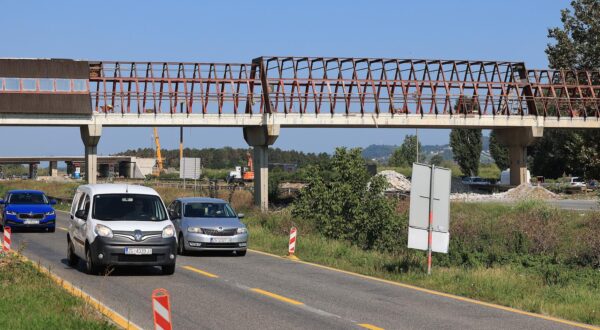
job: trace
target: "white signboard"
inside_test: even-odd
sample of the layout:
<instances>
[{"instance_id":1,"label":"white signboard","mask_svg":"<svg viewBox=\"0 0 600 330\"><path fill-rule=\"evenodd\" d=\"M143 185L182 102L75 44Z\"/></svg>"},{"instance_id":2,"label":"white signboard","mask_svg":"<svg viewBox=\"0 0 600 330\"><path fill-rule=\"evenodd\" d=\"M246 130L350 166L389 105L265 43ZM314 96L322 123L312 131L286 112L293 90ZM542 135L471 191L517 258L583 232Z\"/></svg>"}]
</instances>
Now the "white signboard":
<instances>
[{"instance_id":1,"label":"white signboard","mask_svg":"<svg viewBox=\"0 0 600 330\"><path fill-rule=\"evenodd\" d=\"M413 163L413 168L411 186L408 247L423 250L428 250L428 236L430 216L432 221L432 241L431 248L433 252L447 253L449 242L449 215L450 203L449 198L450 190L451 172L449 169L422 164Z\"/></svg>"},{"instance_id":2,"label":"white signboard","mask_svg":"<svg viewBox=\"0 0 600 330\"><path fill-rule=\"evenodd\" d=\"M180 179L199 179L201 175L201 158L187 158L183 157L185 158L180 159Z\"/></svg>"}]
</instances>

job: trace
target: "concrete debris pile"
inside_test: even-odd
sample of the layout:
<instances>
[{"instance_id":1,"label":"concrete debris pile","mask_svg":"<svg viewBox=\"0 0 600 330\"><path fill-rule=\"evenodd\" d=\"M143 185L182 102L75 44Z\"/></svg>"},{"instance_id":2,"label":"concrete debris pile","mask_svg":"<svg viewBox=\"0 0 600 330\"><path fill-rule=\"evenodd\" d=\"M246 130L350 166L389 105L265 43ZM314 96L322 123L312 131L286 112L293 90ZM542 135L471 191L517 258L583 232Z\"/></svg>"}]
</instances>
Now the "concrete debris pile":
<instances>
[{"instance_id":1,"label":"concrete debris pile","mask_svg":"<svg viewBox=\"0 0 600 330\"><path fill-rule=\"evenodd\" d=\"M411 188L411 184L410 180L403 175L395 171L391 170L383 170L377 174L383 176L388 183L388 187L386 188L386 192L399 192L397 191L405 192L409 192Z\"/></svg>"},{"instance_id":2,"label":"concrete debris pile","mask_svg":"<svg viewBox=\"0 0 600 330\"><path fill-rule=\"evenodd\" d=\"M559 197L554 193L540 186L532 186L529 184L522 184L518 186L509 190L504 193L506 199L514 200L529 199L543 200L550 199L555 199Z\"/></svg>"},{"instance_id":3,"label":"concrete debris pile","mask_svg":"<svg viewBox=\"0 0 600 330\"><path fill-rule=\"evenodd\" d=\"M465 193L457 193L451 194L450 198L451 200L472 201L491 201L498 200L513 201L530 199L543 200L554 199L558 198L558 195L540 186L533 186L527 183L525 183L502 193L487 194Z\"/></svg>"}]
</instances>

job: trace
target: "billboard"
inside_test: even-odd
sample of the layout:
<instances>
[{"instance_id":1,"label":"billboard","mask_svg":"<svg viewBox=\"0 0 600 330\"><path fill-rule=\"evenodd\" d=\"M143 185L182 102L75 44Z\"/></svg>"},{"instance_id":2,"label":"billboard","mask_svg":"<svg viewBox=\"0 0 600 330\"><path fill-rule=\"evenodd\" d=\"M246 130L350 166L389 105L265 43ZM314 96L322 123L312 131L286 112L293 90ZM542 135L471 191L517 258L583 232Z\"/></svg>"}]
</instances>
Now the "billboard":
<instances>
[{"instance_id":1,"label":"billboard","mask_svg":"<svg viewBox=\"0 0 600 330\"><path fill-rule=\"evenodd\" d=\"M187 158L185 157L180 159L180 179L199 179L201 175L201 158Z\"/></svg>"}]
</instances>

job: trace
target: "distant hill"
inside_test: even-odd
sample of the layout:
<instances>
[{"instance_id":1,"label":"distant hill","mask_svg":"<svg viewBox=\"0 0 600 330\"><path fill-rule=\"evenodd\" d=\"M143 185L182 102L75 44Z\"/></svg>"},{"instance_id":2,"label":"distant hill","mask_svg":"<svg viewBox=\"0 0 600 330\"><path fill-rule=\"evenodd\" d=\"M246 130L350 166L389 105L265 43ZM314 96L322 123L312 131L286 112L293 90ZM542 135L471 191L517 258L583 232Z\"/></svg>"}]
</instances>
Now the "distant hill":
<instances>
[{"instance_id":1,"label":"distant hill","mask_svg":"<svg viewBox=\"0 0 600 330\"><path fill-rule=\"evenodd\" d=\"M364 149L362 154L365 159L378 161L384 163L387 161L394 151L394 150L400 146L394 145L371 145ZM452 150L448 144L443 145L423 145L421 151L425 155L428 160L435 155L441 154L444 160L453 160L453 155ZM480 157L480 163L492 163L493 159L490 154L489 149L489 137L483 135L482 144L482 151Z\"/></svg>"}]
</instances>

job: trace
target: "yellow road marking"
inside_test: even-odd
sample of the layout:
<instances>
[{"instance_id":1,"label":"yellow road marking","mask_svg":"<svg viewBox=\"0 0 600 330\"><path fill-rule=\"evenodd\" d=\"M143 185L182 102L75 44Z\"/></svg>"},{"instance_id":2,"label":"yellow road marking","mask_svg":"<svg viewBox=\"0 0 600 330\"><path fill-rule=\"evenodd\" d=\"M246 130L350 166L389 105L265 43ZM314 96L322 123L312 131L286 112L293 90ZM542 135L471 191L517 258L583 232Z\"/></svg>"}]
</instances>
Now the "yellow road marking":
<instances>
[{"instance_id":1,"label":"yellow road marking","mask_svg":"<svg viewBox=\"0 0 600 330\"><path fill-rule=\"evenodd\" d=\"M211 278L217 278L220 276L207 272L206 272L191 266L183 266L182 268L186 269Z\"/></svg>"},{"instance_id":2,"label":"yellow road marking","mask_svg":"<svg viewBox=\"0 0 600 330\"><path fill-rule=\"evenodd\" d=\"M284 297L280 295L273 293L257 288L252 288L251 291L268 296L275 299L291 304L296 305L304 305L304 303L300 302L299 301Z\"/></svg>"},{"instance_id":3,"label":"yellow road marking","mask_svg":"<svg viewBox=\"0 0 600 330\"><path fill-rule=\"evenodd\" d=\"M46 274L56 283L73 296L82 298L86 302L110 319L117 325L122 328L128 330L137 330L142 328L127 319L104 304L73 285L67 281L66 281L50 271L45 267L37 263L33 262L25 256L14 252L17 256L28 262L41 272Z\"/></svg>"},{"instance_id":4,"label":"yellow road marking","mask_svg":"<svg viewBox=\"0 0 600 330\"><path fill-rule=\"evenodd\" d=\"M64 227L57 227L60 229L64 231L68 231L68 229Z\"/></svg>"},{"instance_id":5,"label":"yellow road marking","mask_svg":"<svg viewBox=\"0 0 600 330\"><path fill-rule=\"evenodd\" d=\"M374 330L384 330L384 328L381 328L370 324L364 323L362 324L357 324L360 326L367 329Z\"/></svg>"},{"instance_id":6,"label":"yellow road marking","mask_svg":"<svg viewBox=\"0 0 600 330\"><path fill-rule=\"evenodd\" d=\"M459 296L423 288L416 286L384 279L374 277L317 264L300 260L291 260L281 256L265 252L252 249L247 249L253 252L264 255L277 258L304 264L320 268L353 276L371 280L388 284L417 291L461 301L501 310L517 314L524 315L541 319L554 322L582 328L594 330L600 330L600 327L559 318L520 310L513 308Z\"/></svg>"}]
</instances>

